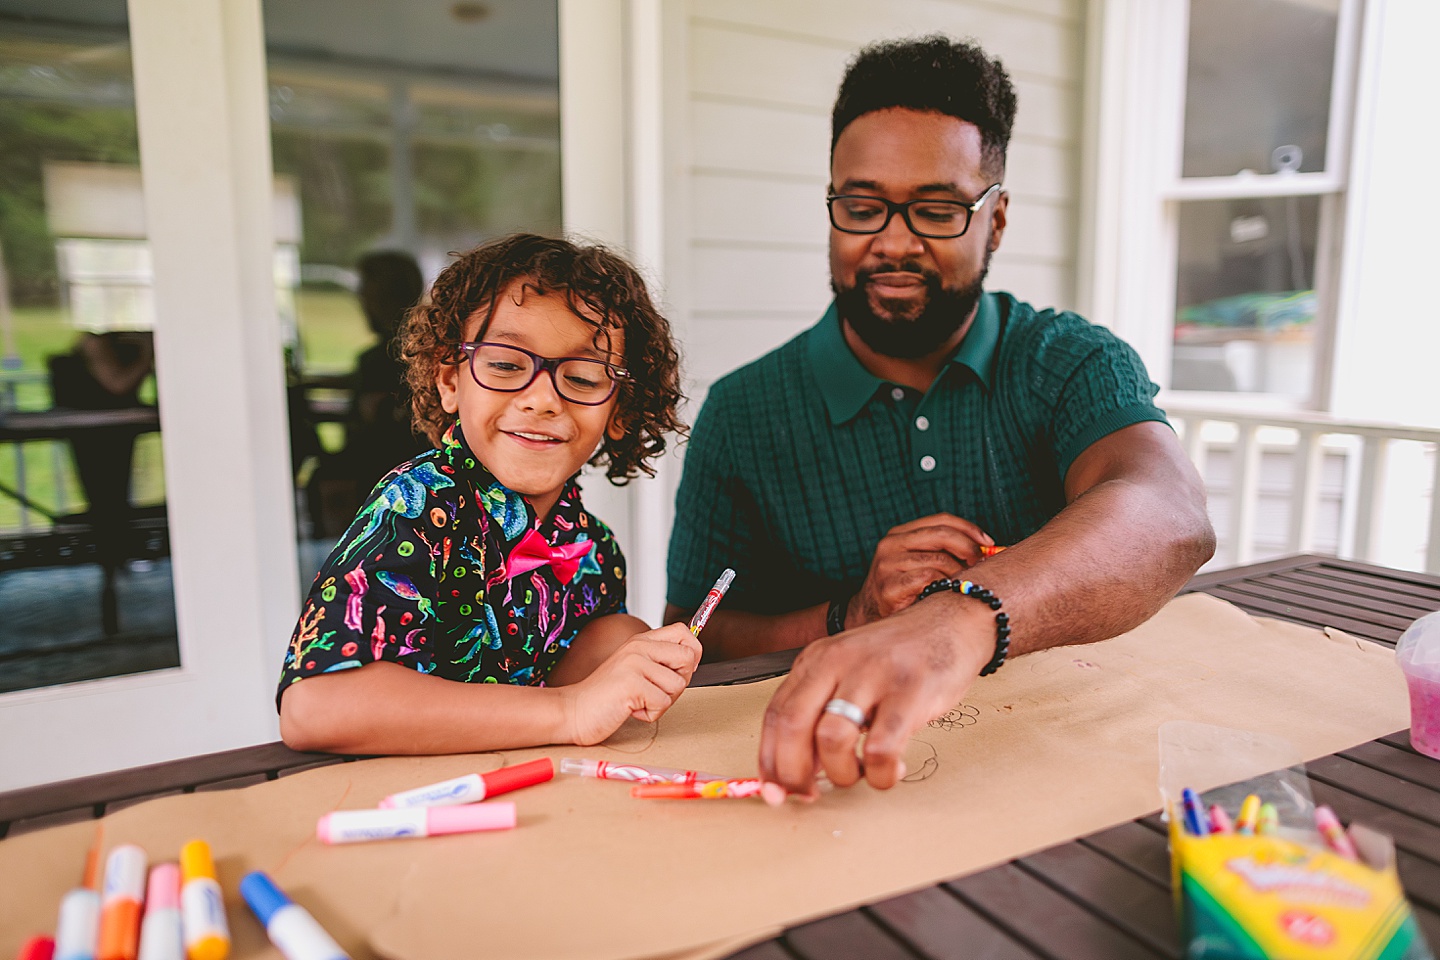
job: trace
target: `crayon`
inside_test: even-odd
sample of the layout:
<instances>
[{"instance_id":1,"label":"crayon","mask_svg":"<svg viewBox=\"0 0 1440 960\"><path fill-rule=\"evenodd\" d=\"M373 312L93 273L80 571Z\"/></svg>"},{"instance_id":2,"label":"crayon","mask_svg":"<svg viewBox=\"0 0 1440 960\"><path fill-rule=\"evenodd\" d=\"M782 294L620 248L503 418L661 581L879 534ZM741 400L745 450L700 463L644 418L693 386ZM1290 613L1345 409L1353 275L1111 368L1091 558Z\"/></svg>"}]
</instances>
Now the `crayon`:
<instances>
[{"instance_id":1,"label":"crayon","mask_svg":"<svg viewBox=\"0 0 1440 960\"><path fill-rule=\"evenodd\" d=\"M514 802L493 801L485 803L458 806L403 808L398 809L337 811L322 816L317 824L316 833L319 839L328 844L336 844L411 837L421 837L515 828L516 814Z\"/></svg>"},{"instance_id":2,"label":"crayon","mask_svg":"<svg viewBox=\"0 0 1440 960\"><path fill-rule=\"evenodd\" d=\"M1234 832L1234 825L1224 808L1219 805L1211 805L1209 809L1210 827L1210 832L1214 834L1228 834Z\"/></svg>"},{"instance_id":3,"label":"crayon","mask_svg":"<svg viewBox=\"0 0 1440 960\"><path fill-rule=\"evenodd\" d=\"M1208 835L1209 831L1208 820L1198 796L1194 790L1187 787L1182 790L1182 807L1185 827L1193 836L1202 837Z\"/></svg>"},{"instance_id":4,"label":"crayon","mask_svg":"<svg viewBox=\"0 0 1440 960\"><path fill-rule=\"evenodd\" d=\"M1334 811L1326 805L1321 805L1315 809L1315 819L1317 828L1330 850L1340 856L1353 861L1359 861L1358 852L1353 842L1345 831Z\"/></svg>"},{"instance_id":5,"label":"crayon","mask_svg":"<svg viewBox=\"0 0 1440 960\"><path fill-rule=\"evenodd\" d=\"M485 774L471 774L388 796L378 803L380 809L394 809L447 806L477 802L508 792L551 780L555 773L553 761L547 757L524 763L500 768Z\"/></svg>"},{"instance_id":6,"label":"crayon","mask_svg":"<svg viewBox=\"0 0 1440 960\"><path fill-rule=\"evenodd\" d=\"M1235 832L1240 835L1254 835L1261 805L1258 796L1251 794L1246 797L1242 803L1239 813L1235 822Z\"/></svg>"},{"instance_id":7,"label":"crayon","mask_svg":"<svg viewBox=\"0 0 1440 960\"><path fill-rule=\"evenodd\" d=\"M144 898L147 860L145 852L138 846L126 844L112 849L107 860L101 904L97 960L137 960L142 904Z\"/></svg>"},{"instance_id":8,"label":"crayon","mask_svg":"<svg viewBox=\"0 0 1440 960\"><path fill-rule=\"evenodd\" d=\"M980 551L983 558L990 558L1005 550L1006 546L996 545L980 545Z\"/></svg>"},{"instance_id":9,"label":"crayon","mask_svg":"<svg viewBox=\"0 0 1440 960\"><path fill-rule=\"evenodd\" d=\"M255 871L242 878L239 886L242 897L264 927L271 942L288 960L352 960L348 955L304 908L292 902L264 872Z\"/></svg>"},{"instance_id":10,"label":"crayon","mask_svg":"<svg viewBox=\"0 0 1440 960\"><path fill-rule=\"evenodd\" d=\"M1278 828L1278 812L1273 803L1265 803L1260 807L1256 828L1256 835L1267 835L1275 833Z\"/></svg>"},{"instance_id":11,"label":"crayon","mask_svg":"<svg viewBox=\"0 0 1440 960\"><path fill-rule=\"evenodd\" d=\"M648 784L669 783L703 783L727 778L697 771L627 763L620 763L601 760L564 758L560 765L560 772L564 774Z\"/></svg>"},{"instance_id":12,"label":"crayon","mask_svg":"<svg viewBox=\"0 0 1440 960\"><path fill-rule=\"evenodd\" d=\"M139 940L139 960L184 960L185 954L180 905L180 871L178 866L172 863L157 865L150 870L145 909Z\"/></svg>"},{"instance_id":13,"label":"crayon","mask_svg":"<svg viewBox=\"0 0 1440 960\"><path fill-rule=\"evenodd\" d=\"M189 960L224 960L230 949L230 937L222 892L217 880L211 851L207 843L199 839L190 841L181 848L180 859L183 884L181 892L182 926L186 951Z\"/></svg>"},{"instance_id":14,"label":"crayon","mask_svg":"<svg viewBox=\"0 0 1440 960\"><path fill-rule=\"evenodd\" d=\"M729 588L735 576L735 570L726 568L722 573L704 599L691 621L689 626L693 635L698 637L710 618L714 610Z\"/></svg>"},{"instance_id":15,"label":"crayon","mask_svg":"<svg viewBox=\"0 0 1440 960\"><path fill-rule=\"evenodd\" d=\"M772 784L756 779L710 780L704 783L675 783L637 784L631 788L631 797L642 799L719 799L761 797L771 804L784 800L785 790L777 784Z\"/></svg>"}]
</instances>

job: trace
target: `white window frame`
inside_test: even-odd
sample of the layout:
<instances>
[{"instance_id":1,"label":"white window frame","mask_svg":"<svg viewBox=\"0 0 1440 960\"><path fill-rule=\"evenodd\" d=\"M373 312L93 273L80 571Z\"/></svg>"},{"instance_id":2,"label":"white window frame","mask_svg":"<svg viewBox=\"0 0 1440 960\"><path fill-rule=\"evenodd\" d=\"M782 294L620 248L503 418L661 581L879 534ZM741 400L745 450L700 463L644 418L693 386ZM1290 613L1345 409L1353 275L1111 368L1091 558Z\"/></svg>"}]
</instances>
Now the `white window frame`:
<instances>
[{"instance_id":1,"label":"white window frame","mask_svg":"<svg viewBox=\"0 0 1440 960\"><path fill-rule=\"evenodd\" d=\"M299 603L281 339L272 274L274 238L269 124L260 0L215 0L178 4L165 0L128 0L146 224L155 267L156 361L181 667L0 695L0 790L269 741L279 733L273 701L281 659Z\"/></svg>"},{"instance_id":2,"label":"white window frame","mask_svg":"<svg viewBox=\"0 0 1440 960\"><path fill-rule=\"evenodd\" d=\"M1080 307L1091 319L1110 326L1137 349L1154 379L1168 395L1205 406L1252 410L1327 409L1332 387L1344 215L1348 196L1352 121L1364 0L1341 0L1327 137L1326 171L1187 178L1181 177L1190 0L1099 0L1090 6L1087 25L1086 107L1078 297ZM1170 391L1180 203L1185 201L1281 197L1322 196L1314 280L1318 301L1315 377L1310 397L1300 399L1265 393Z\"/></svg>"}]
</instances>

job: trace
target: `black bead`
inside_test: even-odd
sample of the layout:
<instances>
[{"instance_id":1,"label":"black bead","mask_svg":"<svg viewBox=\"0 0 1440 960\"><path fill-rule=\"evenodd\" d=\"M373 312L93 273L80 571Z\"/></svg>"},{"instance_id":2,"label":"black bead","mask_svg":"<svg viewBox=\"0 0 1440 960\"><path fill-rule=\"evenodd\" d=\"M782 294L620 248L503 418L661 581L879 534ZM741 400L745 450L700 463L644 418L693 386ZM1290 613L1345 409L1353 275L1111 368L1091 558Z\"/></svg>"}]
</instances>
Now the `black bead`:
<instances>
[{"instance_id":1,"label":"black bead","mask_svg":"<svg viewBox=\"0 0 1440 960\"><path fill-rule=\"evenodd\" d=\"M996 621L998 625L1004 625L1008 623L1008 614L1001 612L996 614Z\"/></svg>"},{"instance_id":2,"label":"black bead","mask_svg":"<svg viewBox=\"0 0 1440 960\"><path fill-rule=\"evenodd\" d=\"M989 605L992 610L999 610L1002 605L1001 601L997 598L993 596L989 598Z\"/></svg>"}]
</instances>

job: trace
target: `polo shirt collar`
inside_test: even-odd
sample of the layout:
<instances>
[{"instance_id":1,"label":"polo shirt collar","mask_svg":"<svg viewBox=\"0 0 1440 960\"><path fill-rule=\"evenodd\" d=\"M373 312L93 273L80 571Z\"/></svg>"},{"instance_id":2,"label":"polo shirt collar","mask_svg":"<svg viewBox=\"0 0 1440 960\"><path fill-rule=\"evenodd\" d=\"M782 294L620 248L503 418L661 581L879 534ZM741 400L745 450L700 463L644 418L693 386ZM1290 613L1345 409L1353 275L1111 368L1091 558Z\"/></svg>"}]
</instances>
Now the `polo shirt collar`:
<instances>
[{"instance_id":1,"label":"polo shirt collar","mask_svg":"<svg viewBox=\"0 0 1440 960\"><path fill-rule=\"evenodd\" d=\"M833 299L822 319L810 332L808 348L810 362L817 375L821 393L832 424L842 424L856 416L885 382L865 369L846 343L836 305ZM999 312L994 295L986 293L981 296L974 322L947 366L961 365L972 371L986 389L990 388L1000 330Z\"/></svg>"}]
</instances>

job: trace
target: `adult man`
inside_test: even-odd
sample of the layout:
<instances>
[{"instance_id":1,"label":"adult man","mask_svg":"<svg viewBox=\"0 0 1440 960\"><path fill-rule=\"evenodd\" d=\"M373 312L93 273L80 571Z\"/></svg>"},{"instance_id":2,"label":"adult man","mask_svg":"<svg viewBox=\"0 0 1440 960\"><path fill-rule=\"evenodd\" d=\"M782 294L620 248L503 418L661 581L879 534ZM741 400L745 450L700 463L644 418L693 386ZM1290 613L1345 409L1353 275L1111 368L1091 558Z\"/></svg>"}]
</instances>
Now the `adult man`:
<instances>
[{"instance_id":1,"label":"adult man","mask_svg":"<svg viewBox=\"0 0 1440 960\"><path fill-rule=\"evenodd\" d=\"M1001 186L1016 97L1001 66L975 47L938 37L868 47L846 71L832 119L830 262L835 303L816 327L714 385L694 428L679 494L670 554L668 620L694 609L717 570L731 565L739 575L705 634L706 646L732 656L808 645L771 704L762 736L760 773L797 792L812 789L817 759L834 784L894 785L907 736L957 702L978 676L1027 651L1112 637L1151 616L1214 551L1201 483L1153 400L1155 391L1134 351L1108 332L1072 314L1036 310L1006 294L982 293L983 278L1007 224L1008 196ZM967 572L989 592L968 597L945 586L918 600L926 585ZM1010 547L981 564L983 546ZM868 728L861 759L855 747Z\"/></svg>"}]
</instances>

